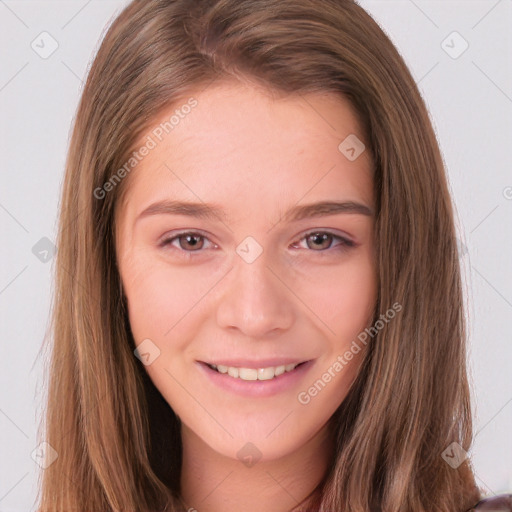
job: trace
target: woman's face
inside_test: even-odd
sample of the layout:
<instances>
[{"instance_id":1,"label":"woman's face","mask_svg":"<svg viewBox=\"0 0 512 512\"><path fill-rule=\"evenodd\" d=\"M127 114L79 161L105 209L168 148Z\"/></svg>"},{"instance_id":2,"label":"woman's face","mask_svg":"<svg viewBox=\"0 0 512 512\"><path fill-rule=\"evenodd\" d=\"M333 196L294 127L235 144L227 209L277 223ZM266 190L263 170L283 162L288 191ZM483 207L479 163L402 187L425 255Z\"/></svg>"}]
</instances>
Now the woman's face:
<instances>
[{"instance_id":1,"label":"woman's face","mask_svg":"<svg viewBox=\"0 0 512 512\"><path fill-rule=\"evenodd\" d=\"M275 99L254 87L218 83L164 112L141 140L138 162L127 177L127 200L117 212L116 234L118 264L127 300L133 337L150 378L187 429L218 453L237 459L252 454L268 461L297 450L320 431L343 400L358 371L364 352L351 349L351 344L371 321L376 299L376 281L373 240L374 212L371 159L361 145L362 134L349 103L337 96L314 94ZM286 366L305 362L292 371ZM207 365L216 364L223 374Z\"/></svg>"}]
</instances>

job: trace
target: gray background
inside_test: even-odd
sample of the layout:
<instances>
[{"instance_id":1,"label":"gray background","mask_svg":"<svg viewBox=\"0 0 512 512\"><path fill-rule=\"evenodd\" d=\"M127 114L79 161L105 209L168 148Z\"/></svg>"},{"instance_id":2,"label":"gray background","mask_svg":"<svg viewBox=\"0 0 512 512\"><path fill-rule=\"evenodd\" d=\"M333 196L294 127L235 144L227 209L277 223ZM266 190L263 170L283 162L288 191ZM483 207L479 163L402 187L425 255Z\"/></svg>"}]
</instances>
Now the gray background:
<instances>
[{"instance_id":1,"label":"gray background","mask_svg":"<svg viewBox=\"0 0 512 512\"><path fill-rule=\"evenodd\" d=\"M512 112L512 0L468 0L464 1L418 0L379 0L360 2L386 31L406 60L426 100L443 151L456 208L468 304L470 344L470 364L475 414L475 442L471 453L479 485L491 494L512 490L512 342L509 323L512 319L512 174L511 170ZM42 362L38 354L47 325L52 291L52 244L55 240L57 211L70 129L86 71L105 28L127 2L120 0L0 1L0 41L3 55L0 70L0 142L1 180L0 203L1 243L0 297L2 357L0 363L0 512L34 510L38 466L31 456L37 444L37 429L41 408ZM51 55L44 55L54 44L59 45Z\"/></svg>"}]
</instances>

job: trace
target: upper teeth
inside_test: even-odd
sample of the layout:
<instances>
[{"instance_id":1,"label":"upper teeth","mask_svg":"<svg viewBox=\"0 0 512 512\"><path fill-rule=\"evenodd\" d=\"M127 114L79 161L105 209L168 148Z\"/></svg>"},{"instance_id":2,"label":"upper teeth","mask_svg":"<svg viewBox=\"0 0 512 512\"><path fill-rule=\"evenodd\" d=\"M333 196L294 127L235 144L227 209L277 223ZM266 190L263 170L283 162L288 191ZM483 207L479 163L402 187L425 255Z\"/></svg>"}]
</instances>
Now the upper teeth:
<instances>
[{"instance_id":1,"label":"upper teeth","mask_svg":"<svg viewBox=\"0 0 512 512\"><path fill-rule=\"evenodd\" d=\"M262 368L255 369L251 368L243 368L231 367L220 365L209 365L221 373L230 375L232 377L244 380L269 380L286 372L292 371L299 363L295 364L291 364L274 367Z\"/></svg>"}]
</instances>

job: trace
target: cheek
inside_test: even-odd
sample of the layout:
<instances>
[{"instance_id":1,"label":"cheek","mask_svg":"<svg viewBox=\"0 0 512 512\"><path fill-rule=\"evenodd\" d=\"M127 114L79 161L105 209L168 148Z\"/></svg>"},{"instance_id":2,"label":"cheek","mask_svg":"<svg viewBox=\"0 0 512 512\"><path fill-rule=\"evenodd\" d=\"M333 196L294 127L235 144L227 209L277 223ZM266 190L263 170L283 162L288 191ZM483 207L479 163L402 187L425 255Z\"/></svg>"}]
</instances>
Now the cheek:
<instances>
[{"instance_id":1,"label":"cheek","mask_svg":"<svg viewBox=\"0 0 512 512\"><path fill-rule=\"evenodd\" d=\"M333 312L332 322L339 333L343 332L344 325L348 327L354 336L354 328L359 332L362 329L371 321L376 301L376 280L373 272L373 268L363 262L353 272L349 272L341 278L341 290L338 294L338 307L337 312Z\"/></svg>"},{"instance_id":2,"label":"cheek","mask_svg":"<svg viewBox=\"0 0 512 512\"><path fill-rule=\"evenodd\" d=\"M142 251L137 255L126 259L122 272L124 290L127 298L129 318L132 332L136 343L149 338L162 347L168 345L173 339L173 347L178 348L175 340L186 339L181 333L186 329L192 329L191 323L201 310L202 300L218 278L216 272L193 271L187 270L183 267L173 267L165 262Z\"/></svg>"},{"instance_id":3,"label":"cheek","mask_svg":"<svg viewBox=\"0 0 512 512\"><path fill-rule=\"evenodd\" d=\"M142 254L126 259L122 268L123 286L127 300L130 323L133 335L137 343L146 338L158 340L163 338L164 334L169 330L176 321L174 316L178 315L183 303L188 289L182 286L181 278L177 272L172 280L162 267ZM179 295L175 290L184 290Z\"/></svg>"},{"instance_id":4,"label":"cheek","mask_svg":"<svg viewBox=\"0 0 512 512\"><path fill-rule=\"evenodd\" d=\"M372 318L377 296L377 286L375 273L370 251L364 252L342 264L318 269L308 277L307 281L301 280L303 287L299 294L304 301L322 321L330 338L338 340L337 344L349 343L362 330L368 325Z\"/></svg>"}]
</instances>

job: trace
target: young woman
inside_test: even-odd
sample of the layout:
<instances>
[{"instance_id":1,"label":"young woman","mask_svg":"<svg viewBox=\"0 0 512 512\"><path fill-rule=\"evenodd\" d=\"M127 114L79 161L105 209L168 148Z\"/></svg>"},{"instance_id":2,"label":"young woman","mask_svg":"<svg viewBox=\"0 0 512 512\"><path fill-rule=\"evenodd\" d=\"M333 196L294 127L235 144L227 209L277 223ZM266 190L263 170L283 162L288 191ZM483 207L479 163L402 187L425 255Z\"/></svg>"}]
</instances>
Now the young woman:
<instances>
[{"instance_id":1,"label":"young woman","mask_svg":"<svg viewBox=\"0 0 512 512\"><path fill-rule=\"evenodd\" d=\"M371 17L352 0L143 0L131 2L110 27L91 67L77 114L67 162L61 207L47 411L43 438L59 455L42 473L39 510L49 511L323 511L468 511L481 499L467 455L472 429L465 361L465 329L456 237L444 166L426 107L399 53ZM512 510L502 495L503 510Z\"/></svg>"}]
</instances>

